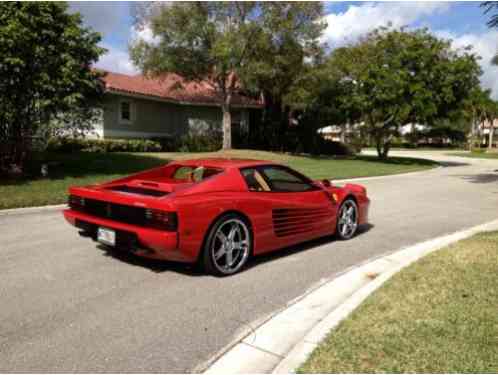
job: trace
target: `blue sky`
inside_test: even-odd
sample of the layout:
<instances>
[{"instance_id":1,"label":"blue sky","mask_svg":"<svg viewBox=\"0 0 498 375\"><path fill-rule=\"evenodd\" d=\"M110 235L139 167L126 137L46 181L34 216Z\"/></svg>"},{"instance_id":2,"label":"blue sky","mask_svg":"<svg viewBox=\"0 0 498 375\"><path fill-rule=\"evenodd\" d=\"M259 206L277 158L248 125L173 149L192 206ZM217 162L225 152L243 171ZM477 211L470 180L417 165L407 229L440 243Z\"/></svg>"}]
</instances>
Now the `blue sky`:
<instances>
[{"instance_id":1,"label":"blue sky","mask_svg":"<svg viewBox=\"0 0 498 375\"><path fill-rule=\"evenodd\" d=\"M493 90L493 96L498 99L498 68L490 64L490 59L498 49L498 30L489 30L486 25L487 17L479 6L480 2L422 2L405 1L401 2L325 2L328 26L324 34L324 40L333 48L348 42L353 42L361 35L377 27L391 23L396 27L407 26L411 28L426 27L438 36L452 39L456 48L471 44L482 58L480 62L484 72L481 79L483 86ZM146 38L150 37L147 32L138 34L133 30L130 11L132 2L70 2L70 10L81 12L87 25L102 33L103 37L102 45L109 51L98 63L99 67L113 71L131 74L139 73L129 59L127 50L128 42L137 36Z\"/></svg>"}]
</instances>

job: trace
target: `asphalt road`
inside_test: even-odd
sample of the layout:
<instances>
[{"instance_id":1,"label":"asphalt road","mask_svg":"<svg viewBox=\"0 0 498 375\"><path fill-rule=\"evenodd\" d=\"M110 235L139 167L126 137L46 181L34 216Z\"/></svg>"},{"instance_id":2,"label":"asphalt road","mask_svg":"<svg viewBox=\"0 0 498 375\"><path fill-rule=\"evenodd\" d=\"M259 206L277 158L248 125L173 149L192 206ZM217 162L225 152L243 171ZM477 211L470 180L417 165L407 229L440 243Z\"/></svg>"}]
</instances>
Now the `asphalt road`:
<instances>
[{"instance_id":1,"label":"asphalt road","mask_svg":"<svg viewBox=\"0 0 498 375\"><path fill-rule=\"evenodd\" d=\"M364 181L372 201L370 227L351 241L339 242L328 239L297 247L274 256L258 258L243 273L227 278L216 278L196 273L188 267L175 264L148 261L108 253L89 240L78 236L76 231L65 223L59 211L0 216L0 372L190 372L233 340L236 335L259 319L280 308L315 284L367 259L425 240L498 218L498 161L448 157L438 155L434 156L448 162L446 167L411 175L373 179Z\"/></svg>"}]
</instances>

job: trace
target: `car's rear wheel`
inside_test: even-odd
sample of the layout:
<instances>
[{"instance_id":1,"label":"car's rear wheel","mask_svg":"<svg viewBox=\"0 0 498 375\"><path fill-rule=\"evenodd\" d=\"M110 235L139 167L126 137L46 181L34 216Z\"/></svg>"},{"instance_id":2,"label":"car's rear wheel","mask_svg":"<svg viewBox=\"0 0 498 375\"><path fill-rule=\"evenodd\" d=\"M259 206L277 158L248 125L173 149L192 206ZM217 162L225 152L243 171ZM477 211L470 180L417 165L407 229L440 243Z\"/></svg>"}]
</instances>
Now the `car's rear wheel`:
<instances>
[{"instance_id":1,"label":"car's rear wheel","mask_svg":"<svg viewBox=\"0 0 498 375\"><path fill-rule=\"evenodd\" d=\"M342 240L346 240L352 238L356 233L358 226L359 214L358 207L355 201L351 198L347 198L341 205L339 209L338 214L336 229L336 236Z\"/></svg>"},{"instance_id":2,"label":"car's rear wheel","mask_svg":"<svg viewBox=\"0 0 498 375\"><path fill-rule=\"evenodd\" d=\"M225 276L233 274L241 270L247 262L252 248L252 234L250 226L244 218L236 214L231 213L223 216L217 220L210 230L204 245L203 254L203 265L206 272L220 276Z\"/></svg>"}]
</instances>

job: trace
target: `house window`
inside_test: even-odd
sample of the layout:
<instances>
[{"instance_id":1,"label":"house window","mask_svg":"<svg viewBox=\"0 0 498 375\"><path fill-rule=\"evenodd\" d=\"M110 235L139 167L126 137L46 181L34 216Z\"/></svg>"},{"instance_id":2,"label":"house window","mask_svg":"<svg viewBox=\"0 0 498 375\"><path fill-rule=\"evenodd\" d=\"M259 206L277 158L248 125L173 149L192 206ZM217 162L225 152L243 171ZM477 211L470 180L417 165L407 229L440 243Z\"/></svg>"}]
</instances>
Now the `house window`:
<instances>
[{"instance_id":1,"label":"house window","mask_svg":"<svg viewBox=\"0 0 498 375\"><path fill-rule=\"evenodd\" d=\"M131 102L129 101L122 101L120 102L119 111L119 118L121 123L131 123L133 118L133 114L132 111L133 107Z\"/></svg>"}]
</instances>

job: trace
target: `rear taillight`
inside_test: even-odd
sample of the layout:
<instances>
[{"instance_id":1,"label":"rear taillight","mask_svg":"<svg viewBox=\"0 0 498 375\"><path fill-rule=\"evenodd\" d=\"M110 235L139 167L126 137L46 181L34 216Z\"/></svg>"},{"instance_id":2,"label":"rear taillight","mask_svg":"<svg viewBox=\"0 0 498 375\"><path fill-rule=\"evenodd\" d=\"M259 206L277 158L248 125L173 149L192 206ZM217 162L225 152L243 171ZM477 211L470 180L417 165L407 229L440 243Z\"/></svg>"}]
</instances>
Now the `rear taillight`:
<instances>
[{"instance_id":1,"label":"rear taillight","mask_svg":"<svg viewBox=\"0 0 498 375\"><path fill-rule=\"evenodd\" d=\"M158 229L169 231L176 231L178 226L178 220L176 212L170 212L153 209L145 209L145 216L148 226Z\"/></svg>"},{"instance_id":2,"label":"rear taillight","mask_svg":"<svg viewBox=\"0 0 498 375\"><path fill-rule=\"evenodd\" d=\"M83 209L85 205L85 199L82 197L74 195L70 195L68 198L68 204L71 209L76 210Z\"/></svg>"}]
</instances>

